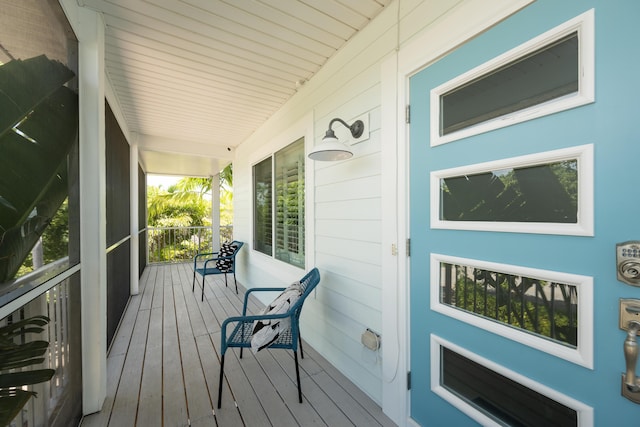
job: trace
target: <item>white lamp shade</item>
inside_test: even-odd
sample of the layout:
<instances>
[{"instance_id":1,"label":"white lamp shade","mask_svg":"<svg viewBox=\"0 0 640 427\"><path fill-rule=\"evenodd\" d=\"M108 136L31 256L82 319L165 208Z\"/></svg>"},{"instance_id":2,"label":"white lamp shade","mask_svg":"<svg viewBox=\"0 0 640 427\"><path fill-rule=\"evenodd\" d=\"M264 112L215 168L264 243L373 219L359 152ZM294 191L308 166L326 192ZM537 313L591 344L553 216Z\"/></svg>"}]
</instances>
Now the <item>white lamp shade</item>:
<instances>
[{"instance_id":1,"label":"white lamp shade","mask_svg":"<svg viewBox=\"0 0 640 427\"><path fill-rule=\"evenodd\" d=\"M325 137L322 142L309 152L308 157L313 160L324 161L330 161L345 160L352 157L353 153L346 144L339 142L337 138Z\"/></svg>"}]
</instances>

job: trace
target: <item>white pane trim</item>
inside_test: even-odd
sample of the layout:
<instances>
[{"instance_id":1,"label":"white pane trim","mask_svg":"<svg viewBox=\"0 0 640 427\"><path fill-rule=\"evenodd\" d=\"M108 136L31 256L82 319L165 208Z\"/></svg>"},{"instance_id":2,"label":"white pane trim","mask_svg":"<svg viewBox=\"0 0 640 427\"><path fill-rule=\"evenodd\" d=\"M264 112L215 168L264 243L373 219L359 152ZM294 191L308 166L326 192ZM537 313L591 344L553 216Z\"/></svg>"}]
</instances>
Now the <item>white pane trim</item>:
<instances>
[{"instance_id":1,"label":"white pane trim","mask_svg":"<svg viewBox=\"0 0 640 427\"><path fill-rule=\"evenodd\" d=\"M434 311L496 334L514 341L593 370L593 281L592 277L484 261L463 258L432 253L430 264L430 308ZM448 305L440 302L440 262L446 263L466 265L503 273L537 278L543 280L562 283L576 286L578 290L578 314L577 348L573 348L515 328Z\"/></svg>"},{"instance_id":2,"label":"white pane trim","mask_svg":"<svg viewBox=\"0 0 640 427\"><path fill-rule=\"evenodd\" d=\"M588 236L594 236L594 179L593 144L579 146L487 162L430 172L430 222L431 228L465 230L510 232ZM440 219L441 204L440 193L440 183L442 179L451 177L475 174L511 168L527 167L568 160L577 159L578 175L578 202L577 223L502 222L482 221L449 221Z\"/></svg>"},{"instance_id":3,"label":"white pane trim","mask_svg":"<svg viewBox=\"0 0 640 427\"><path fill-rule=\"evenodd\" d=\"M529 41L473 69L431 90L430 95L430 146L436 146L464 138L533 119L594 102L595 98L594 77L594 10L592 9L575 18L560 25ZM463 129L447 135L440 135L440 97L445 93L462 86L479 77L529 54L555 41L577 31L579 43L579 87L578 92L546 102Z\"/></svg>"},{"instance_id":4,"label":"white pane trim","mask_svg":"<svg viewBox=\"0 0 640 427\"><path fill-rule=\"evenodd\" d=\"M431 390L465 414L484 426L502 426L503 424L498 423L441 385L441 356L440 347L443 346L510 379L566 406L573 409L577 412L578 426L583 427L592 427L594 423L594 413L593 408L556 390L535 381L496 363L482 357L448 341L436 335L431 334L430 339L431 367Z\"/></svg>"}]
</instances>

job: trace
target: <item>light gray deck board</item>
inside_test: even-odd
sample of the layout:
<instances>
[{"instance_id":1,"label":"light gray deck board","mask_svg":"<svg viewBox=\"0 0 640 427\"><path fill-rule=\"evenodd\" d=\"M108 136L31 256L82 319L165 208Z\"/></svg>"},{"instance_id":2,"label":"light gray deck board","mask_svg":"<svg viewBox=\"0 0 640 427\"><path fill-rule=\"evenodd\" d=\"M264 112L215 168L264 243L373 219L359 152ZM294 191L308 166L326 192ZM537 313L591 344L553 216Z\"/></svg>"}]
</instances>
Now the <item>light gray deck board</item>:
<instances>
[{"instance_id":1,"label":"light gray deck board","mask_svg":"<svg viewBox=\"0 0 640 427\"><path fill-rule=\"evenodd\" d=\"M294 360L291 352L284 350L262 351L255 355L246 349L241 360L237 349L229 349L226 354L222 409L217 408L220 361L220 325L227 317L239 315L242 307L244 288L239 284L240 294L236 295L232 275L226 289L223 276L207 277L204 302L200 302L201 290L199 283L192 292L192 265L182 264L147 266L140 282L140 295L131 298L107 359L108 370L107 395L102 412L85 417L81 425L90 427L135 426L213 426L217 427L256 426L394 426L377 405L307 344L303 342L305 359L299 357L303 403L298 402ZM258 300L252 297L249 308L252 314L263 307Z\"/></svg>"},{"instance_id":2,"label":"light gray deck board","mask_svg":"<svg viewBox=\"0 0 640 427\"><path fill-rule=\"evenodd\" d=\"M310 347L309 352L314 361L318 364L319 368L334 380L347 394L358 402L358 405L364 409L384 427L393 427L396 425L383 413L381 408L360 389L343 375L332 365L328 361L318 354L316 350Z\"/></svg>"},{"instance_id":3,"label":"light gray deck board","mask_svg":"<svg viewBox=\"0 0 640 427\"><path fill-rule=\"evenodd\" d=\"M219 357L217 352L216 352L210 335L196 337L196 341L198 349L203 365L203 369L205 377L213 403L217 406L217 396L219 376ZM219 426L239 426L243 425L240 414L237 410L218 410L214 407L214 412ZM229 390L226 381L223 385L224 388L222 404L224 408L229 408L234 405L230 390Z\"/></svg>"},{"instance_id":4,"label":"light gray deck board","mask_svg":"<svg viewBox=\"0 0 640 427\"><path fill-rule=\"evenodd\" d=\"M240 361L240 365L244 373L250 380L251 386L258 397L265 413L274 426L283 427L289 426L294 427L298 425L295 419L288 409L287 404L280 393L284 391L275 388L252 353L249 351L245 351L243 357ZM297 389L293 395L297 396ZM227 354L231 353L228 349Z\"/></svg>"},{"instance_id":5,"label":"light gray deck board","mask_svg":"<svg viewBox=\"0 0 640 427\"><path fill-rule=\"evenodd\" d=\"M146 341L148 331L150 310L141 310L138 314L123 368L121 378L112 411L110 423L114 425L128 425L135 424L140 386L140 376L137 374L142 371L143 367Z\"/></svg>"},{"instance_id":6,"label":"light gray deck board","mask_svg":"<svg viewBox=\"0 0 640 427\"><path fill-rule=\"evenodd\" d=\"M148 333L146 343L144 368L141 374L141 387L138 406L137 423L143 426L161 425L162 421L162 319L163 311L161 307L157 307L150 310L150 317Z\"/></svg>"},{"instance_id":7,"label":"light gray deck board","mask_svg":"<svg viewBox=\"0 0 640 427\"><path fill-rule=\"evenodd\" d=\"M180 350L187 402L187 407L189 416L189 420L193 420L205 418L213 414L213 406L205 380L203 370L195 341L195 337L189 312L186 305L184 291L179 275L173 275L173 281L174 301Z\"/></svg>"},{"instance_id":8,"label":"light gray deck board","mask_svg":"<svg viewBox=\"0 0 640 427\"><path fill-rule=\"evenodd\" d=\"M140 310L149 309L152 307L153 294L154 292L157 273L157 269L145 269L139 281L139 292L142 296L140 306Z\"/></svg>"},{"instance_id":9,"label":"light gray deck board","mask_svg":"<svg viewBox=\"0 0 640 427\"><path fill-rule=\"evenodd\" d=\"M163 425L171 426L186 425L188 420L184 383L183 379L182 364L177 329L174 299L173 285L169 266L165 266L163 285L164 291L163 322L163 345L162 349L163 359Z\"/></svg>"}]
</instances>

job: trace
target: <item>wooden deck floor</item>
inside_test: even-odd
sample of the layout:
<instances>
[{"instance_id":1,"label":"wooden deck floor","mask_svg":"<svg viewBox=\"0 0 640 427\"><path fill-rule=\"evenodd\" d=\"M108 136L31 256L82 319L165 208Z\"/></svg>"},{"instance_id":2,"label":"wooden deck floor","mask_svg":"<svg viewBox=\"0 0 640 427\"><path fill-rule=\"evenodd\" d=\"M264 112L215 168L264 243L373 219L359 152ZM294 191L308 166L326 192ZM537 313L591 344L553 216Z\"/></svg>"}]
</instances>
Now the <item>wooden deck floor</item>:
<instances>
[{"instance_id":1,"label":"wooden deck floor","mask_svg":"<svg viewBox=\"0 0 640 427\"><path fill-rule=\"evenodd\" d=\"M101 412L84 417L82 427L107 426L216 426L223 427L246 426L396 426L382 412L379 406L342 375L309 345L304 345L304 358L300 362L303 403L298 403L292 352L283 350L261 351L255 356L248 350L240 360L236 349L227 351L222 409L215 408L219 373L220 325L225 318L239 313L242 305L242 291L238 297L232 287L225 288L223 279L208 277L204 302L200 302L200 289L191 292L192 269L190 264L148 265L140 282L140 294L131 298L108 356L108 395ZM254 311L261 307L254 302L252 307Z\"/></svg>"}]
</instances>

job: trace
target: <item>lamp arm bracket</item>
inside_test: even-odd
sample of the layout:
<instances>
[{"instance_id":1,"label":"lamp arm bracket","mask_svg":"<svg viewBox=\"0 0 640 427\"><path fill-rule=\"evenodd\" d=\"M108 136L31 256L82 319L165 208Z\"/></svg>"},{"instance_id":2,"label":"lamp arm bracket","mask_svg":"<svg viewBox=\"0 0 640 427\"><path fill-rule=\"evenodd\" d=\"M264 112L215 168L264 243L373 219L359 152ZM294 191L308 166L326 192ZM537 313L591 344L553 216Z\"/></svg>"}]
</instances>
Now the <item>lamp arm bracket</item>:
<instances>
[{"instance_id":1,"label":"lamp arm bracket","mask_svg":"<svg viewBox=\"0 0 640 427\"><path fill-rule=\"evenodd\" d=\"M364 124L362 120L356 120L352 125L348 125L345 121L339 118L335 118L330 121L329 126L329 130L332 131L332 126L334 122L338 122L342 124L349 129L351 134L353 138L358 138L363 135L364 129Z\"/></svg>"}]
</instances>

